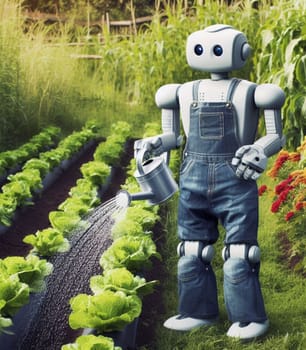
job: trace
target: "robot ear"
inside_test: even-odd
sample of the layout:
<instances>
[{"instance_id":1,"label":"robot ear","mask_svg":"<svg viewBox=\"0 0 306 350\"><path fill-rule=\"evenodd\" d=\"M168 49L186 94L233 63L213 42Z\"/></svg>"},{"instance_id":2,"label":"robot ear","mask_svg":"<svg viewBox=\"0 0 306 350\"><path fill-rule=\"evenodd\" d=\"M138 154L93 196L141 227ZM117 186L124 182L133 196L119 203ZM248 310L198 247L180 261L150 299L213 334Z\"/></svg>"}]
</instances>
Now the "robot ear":
<instances>
[{"instance_id":1,"label":"robot ear","mask_svg":"<svg viewBox=\"0 0 306 350\"><path fill-rule=\"evenodd\" d=\"M244 61L250 56L252 49L250 45L246 42L245 42L242 47L241 50L241 59Z\"/></svg>"}]
</instances>

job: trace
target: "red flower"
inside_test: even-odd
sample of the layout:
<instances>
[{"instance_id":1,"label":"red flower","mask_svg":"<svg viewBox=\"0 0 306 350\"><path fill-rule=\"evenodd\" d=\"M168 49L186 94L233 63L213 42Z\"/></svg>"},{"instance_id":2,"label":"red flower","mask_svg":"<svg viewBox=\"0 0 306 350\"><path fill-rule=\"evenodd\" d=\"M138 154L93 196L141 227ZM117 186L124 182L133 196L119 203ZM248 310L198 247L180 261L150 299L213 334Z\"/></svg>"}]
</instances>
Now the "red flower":
<instances>
[{"instance_id":1,"label":"red flower","mask_svg":"<svg viewBox=\"0 0 306 350\"><path fill-rule=\"evenodd\" d=\"M285 220L288 221L294 216L294 212L292 211L291 211L287 213L285 217Z\"/></svg>"},{"instance_id":2,"label":"red flower","mask_svg":"<svg viewBox=\"0 0 306 350\"><path fill-rule=\"evenodd\" d=\"M265 191L266 193L267 187L266 185L265 185L263 185L259 187L258 192L259 196L261 196Z\"/></svg>"},{"instance_id":3,"label":"red flower","mask_svg":"<svg viewBox=\"0 0 306 350\"><path fill-rule=\"evenodd\" d=\"M281 204L281 202L279 199L277 200L276 201L272 203L271 210L271 212L276 213L278 211Z\"/></svg>"},{"instance_id":4,"label":"red flower","mask_svg":"<svg viewBox=\"0 0 306 350\"><path fill-rule=\"evenodd\" d=\"M288 178L280 182L275 188L276 195L277 194L279 194L286 189L289 184L292 180L293 179L290 175Z\"/></svg>"},{"instance_id":5,"label":"red flower","mask_svg":"<svg viewBox=\"0 0 306 350\"><path fill-rule=\"evenodd\" d=\"M304 206L303 203L304 202L298 202L297 204L296 202L295 208L297 211L302 210Z\"/></svg>"}]
</instances>

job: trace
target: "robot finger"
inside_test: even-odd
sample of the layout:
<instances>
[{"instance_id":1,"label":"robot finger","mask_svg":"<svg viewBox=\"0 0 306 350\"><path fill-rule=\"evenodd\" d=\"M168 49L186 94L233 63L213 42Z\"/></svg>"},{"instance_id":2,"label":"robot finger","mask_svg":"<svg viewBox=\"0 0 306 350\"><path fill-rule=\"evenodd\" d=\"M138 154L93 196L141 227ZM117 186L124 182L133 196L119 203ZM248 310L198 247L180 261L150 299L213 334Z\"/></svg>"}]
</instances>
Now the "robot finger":
<instances>
[{"instance_id":1,"label":"robot finger","mask_svg":"<svg viewBox=\"0 0 306 350\"><path fill-rule=\"evenodd\" d=\"M240 158L234 157L232 160L231 164L235 167L237 167L239 164L241 160Z\"/></svg>"},{"instance_id":2,"label":"robot finger","mask_svg":"<svg viewBox=\"0 0 306 350\"><path fill-rule=\"evenodd\" d=\"M236 174L239 178L243 177L243 175L245 171L247 166L245 165L247 164L241 163L240 163L236 170Z\"/></svg>"},{"instance_id":3,"label":"robot finger","mask_svg":"<svg viewBox=\"0 0 306 350\"><path fill-rule=\"evenodd\" d=\"M251 177L252 180L256 180L260 177L261 173L260 173L256 171L255 170Z\"/></svg>"},{"instance_id":4,"label":"robot finger","mask_svg":"<svg viewBox=\"0 0 306 350\"><path fill-rule=\"evenodd\" d=\"M244 172L243 174L243 178L246 180L252 179L255 172L255 170L254 170L249 167L247 167Z\"/></svg>"},{"instance_id":5,"label":"robot finger","mask_svg":"<svg viewBox=\"0 0 306 350\"><path fill-rule=\"evenodd\" d=\"M236 151L235 156L235 158L241 159L245 153L246 153L250 150L251 146L249 145L245 145L241 147Z\"/></svg>"}]
</instances>

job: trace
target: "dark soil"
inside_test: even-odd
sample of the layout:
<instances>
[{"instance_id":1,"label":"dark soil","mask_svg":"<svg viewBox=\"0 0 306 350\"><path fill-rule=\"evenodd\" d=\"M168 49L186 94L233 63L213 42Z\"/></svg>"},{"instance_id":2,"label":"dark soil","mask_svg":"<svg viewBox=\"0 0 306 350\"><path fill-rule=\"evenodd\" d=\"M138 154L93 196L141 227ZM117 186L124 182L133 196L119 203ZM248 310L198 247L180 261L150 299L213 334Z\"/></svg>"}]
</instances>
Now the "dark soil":
<instances>
[{"instance_id":1,"label":"dark soil","mask_svg":"<svg viewBox=\"0 0 306 350\"><path fill-rule=\"evenodd\" d=\"M21 209L18 213L17 217L10 229L0 236L0 258L4 258L8 256L16 255L21 256L26 256L31 248L30 246L22 242L22 240L26 235L35 233L37 231L49 227L50 225L48 218L49 212L57 209L58 205L66 199L69 191L76 183L77 179L81 178L80 166L85 163L93 159L93 153L97 145L95 144L87 150L88 151L75 161L70 168L63 172L62 174L49 188L36 198L33 205Z\"/></svg>"},{"instance_id":2,"label":"dark soil","mask_svg":"<svg viewBox=\"0 0 306 350\"><path fill-rule=\"evenodd\" d=\"M70 313L69 299L80 293L90 293L89 286L89 280L92 275L101 273L99 259L104 250L111 244L110 235L111 222L105 217L104 233L97 234L98 227L94 225L89 229L76 232L71 240L71 248L69 252L57 255L51 259L55 270L47 280L47 287L43 293L34 293L31 297L30 303L23 308L15 317L13 330L16 335L0 335L0 350L60 350L62 344L73 342L80 332L71 330L68 324L68 317ZM92 159L96 145L93 145L88 151L60 176L58 180L36 200L34 205L22 210L20 214L8 232L0 236L0 258L15 255L26 256L31 248L22 242L24 236L50 226L48 218L48 213L56 208L68 195L69 189L75 185L77 179L81 177L80 165ZM138 327L136 343L136 348L150 343L154 338L154 319L156 315L162 313L162 307L160 295L160 287L156 292L144 298L143 311ZM132 141L127 144L126 151L122 158L120 166L113 168L111 180L102 193L102 200L106 201L115 195L124 181L126 176L125 168L133 155ZM145 276L149 279L161 279L162 263L154 260L154 268ZM155 231L160 232L161 228L158 224Z\"/></svg>"}]
</instances>

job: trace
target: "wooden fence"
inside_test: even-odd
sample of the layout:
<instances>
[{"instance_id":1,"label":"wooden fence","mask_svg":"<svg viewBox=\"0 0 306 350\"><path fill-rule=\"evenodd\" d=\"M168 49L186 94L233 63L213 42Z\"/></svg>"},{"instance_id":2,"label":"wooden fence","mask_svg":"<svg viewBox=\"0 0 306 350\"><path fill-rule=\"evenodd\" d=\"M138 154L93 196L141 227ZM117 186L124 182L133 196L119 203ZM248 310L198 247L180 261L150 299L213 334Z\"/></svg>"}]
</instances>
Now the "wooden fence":
<instances>
[{"instance_id":1,"label":"wooden fence","mask_svg":"<svg viewBox=\"0 0 306 350\"><path fill-rule=\"evenodd\" d=\"M113 34L128 35L136 34L138 28L144 24L152 21L153 16L148 16L137 18L133 18L130 20L114 21L110 20L108 12L100 18L102 20L92 20L89 18L86 20L79 20L77 19L73 21L76 25L88 28L88 34L92 33L96 34L101 33L105 30ZM26 11L24 15L27 22L33 22L40 21L46 24L61 23L65 23L70 19L66 16L39 12L38 11L32 12Z\"/></svg>"}]
</instances>

